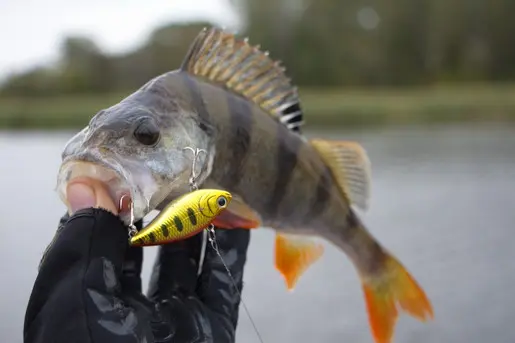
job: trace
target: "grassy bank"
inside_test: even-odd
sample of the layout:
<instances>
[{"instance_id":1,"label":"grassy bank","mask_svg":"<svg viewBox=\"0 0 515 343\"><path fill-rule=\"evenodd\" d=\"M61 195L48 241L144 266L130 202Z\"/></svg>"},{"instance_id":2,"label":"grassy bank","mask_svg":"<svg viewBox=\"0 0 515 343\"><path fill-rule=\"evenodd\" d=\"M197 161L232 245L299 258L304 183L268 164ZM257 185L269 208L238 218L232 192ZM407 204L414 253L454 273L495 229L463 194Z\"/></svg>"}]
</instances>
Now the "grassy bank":
<instances>
[{"instance_id":1,"label":"grassy bank","mask_svg":"<svg viewBox=\"0 0 515 343\"><path fill-rule=\"evenodd\" d=\"M306 115L307 127L346 126L346 127L397 124L485 121L515 121L515 84L508 85L489 85L441 87L407 90L341 90L337 89L321 90L301 89L301 97ZM111 106L130 93L98 95L67 96L48 98L0 98L0 129L25 129L44 128L51 129L83 127L98 110Z\"/></svg>"}]
</instances>

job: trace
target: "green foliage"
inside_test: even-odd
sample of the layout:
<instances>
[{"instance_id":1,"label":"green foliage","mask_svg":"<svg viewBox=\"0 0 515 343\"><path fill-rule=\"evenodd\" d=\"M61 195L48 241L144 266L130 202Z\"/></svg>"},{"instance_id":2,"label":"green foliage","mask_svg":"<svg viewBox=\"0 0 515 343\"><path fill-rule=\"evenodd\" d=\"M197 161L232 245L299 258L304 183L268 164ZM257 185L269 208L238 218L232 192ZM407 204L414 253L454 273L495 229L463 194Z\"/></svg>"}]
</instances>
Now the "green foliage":
<instances>
[{"instance_id":1,"label":"green foliage","mask_svg":"<svg viewBox=\"0 0 515 343\"><path fill-rule=\"evenodd\" d=\"M424 124L447 122L474 122L515 121L515 84L497 85L481 85L462 87L440 87L405 90L385 90L365 91L357 89L301 89L301 99L305 113L308 128L321 127L333 127L347 128L391 124ZM0 128L44 128L48 129L71 128L78 129L86 125L92 116L102 109L109 107L127 96L129 92L95 95L65 95L49 97L10 97L0 98Z\"/></svg>"},{"instance_id":2,"label":"green foliage","mask_svg":"<svg viewBox=\"0 0 515 343\"><path fill-rule=\"evenodd\" d=\"M481 81L505 81L515 79L515 22L511 17L515 7L515 2L511 0L416 0L384 0L380 1L360 0L296 0L303 11L286 25L284 23L291 9L280 5L294 2L286 0L249 0L250 25L248 31L252 39L271 50L272 55L282 59L295 80L303 86L393 86L428 85L444 81L460 82Z\"/></svg>"}]
</instances>

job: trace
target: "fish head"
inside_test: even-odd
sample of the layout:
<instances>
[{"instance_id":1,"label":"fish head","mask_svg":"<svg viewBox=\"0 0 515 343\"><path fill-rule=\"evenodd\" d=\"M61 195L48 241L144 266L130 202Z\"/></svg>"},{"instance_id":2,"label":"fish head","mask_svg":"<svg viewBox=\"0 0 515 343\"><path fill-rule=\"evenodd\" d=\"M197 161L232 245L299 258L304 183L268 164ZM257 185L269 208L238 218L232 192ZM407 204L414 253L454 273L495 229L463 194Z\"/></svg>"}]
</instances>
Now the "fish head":
<instances>
[{"instance_id":1,"label":"fish head","mask_svg":"<svg viewBox=\"0 0 515 343\"><path fill-rule=\"evenodd\" d=\"M202 149L205 153L198 154L195 163L199 185L207 176L207 170L212 167L213 148L204 126L199 126L197 114L178 97L162 89L163 84L144 87L115 105L99 112L91 119L88 125L67 142L62 153L62 161L58 174L57 191L62 201L69 207L66 198L66 188L71 181L85 176L104 182L108 187L112 197L121 206L120 217L126 224L130 224L131 214L128 206L123 207L124 198L130 199L134 220L139 220L151 211L172 193L183 194L190 190L190 179L192 174L195 149Z\"/></svg>"}]
</instances>

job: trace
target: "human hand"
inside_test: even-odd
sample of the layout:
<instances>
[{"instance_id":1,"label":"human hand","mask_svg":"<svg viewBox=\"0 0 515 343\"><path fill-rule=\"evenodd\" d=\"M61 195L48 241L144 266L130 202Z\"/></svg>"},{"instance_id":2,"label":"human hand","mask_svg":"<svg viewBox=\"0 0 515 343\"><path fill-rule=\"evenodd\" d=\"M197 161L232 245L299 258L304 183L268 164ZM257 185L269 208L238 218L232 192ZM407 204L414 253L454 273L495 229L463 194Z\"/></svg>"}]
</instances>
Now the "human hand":
<instances>
[{"instance_id":1,"label":"human hand","mask_svg":"<svg viewBox=\"0 0 515 343\"><path fill-rule=\"evenodd\" d=\"M235 283L241 293L244 266L251 232L242 229L216 230L219 252L233 276L232 280L216 252L209 245L204 249L203 235L199 234L188 239L160 247L150 282L148 296L142 295L141 274L143 255L142 248L128 247L127 228L117 217L118 208L102 183L87 178L73 181L68 188L69 213L62 218L59 231L40 270L27 311L25 330L26 343L46 341L33 338L39 335L45 335L54 342L65 342L70 336L93 335L99 339L90 341L135 342L135 338L152 342L234 342L240 304L239 293L233 288ZM66 325L74 315L61 317L44 313L66 313L81 307L87 307L80 313L88 313L85 319L89 324L88 333L75 332L84 326L74 324ZM122 325L118 331L105 331L101 324L107 320ZM96 293L106 300L100 303L90 296ZM60 290L65 287L75 294L72 298ZM105 304L121 304L111 309ZM39 288L38 283L44 284L42 294ZM40 316L40 320L33 320L35 313ZM206 257L201 259L203 249ZM52 327L51 322L60 323ZM130 325L121 324L135 321ZM141 221L136 226L141 229ZM85 274L84 266L89 266Z\"/></svg>"}]
</instances>

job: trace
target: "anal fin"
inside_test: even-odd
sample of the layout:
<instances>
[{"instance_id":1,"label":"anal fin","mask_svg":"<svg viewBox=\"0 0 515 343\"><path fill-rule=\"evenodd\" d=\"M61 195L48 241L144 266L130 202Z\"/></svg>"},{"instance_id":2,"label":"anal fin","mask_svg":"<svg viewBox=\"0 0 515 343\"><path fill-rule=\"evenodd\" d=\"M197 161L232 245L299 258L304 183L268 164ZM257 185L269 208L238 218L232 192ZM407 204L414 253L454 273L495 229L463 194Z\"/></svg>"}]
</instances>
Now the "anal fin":
<instances>
[{"instance_id":1,"label":"anal fin","mask_svg":"<svg viewBox=\"0 0 515 343\"><path fill-rule=\"evenodd\" d=\"M319 139L312 139L310 142L312 146L318 153L325 163L330 169L342 193L346 196L350 203L355 205L363 210L367 210L369 205L371 182L371 163L365 150L359 143L351 141L334 141Z\"/></svg>"},{"instance_id":2,"label":"anal fin","mask_svg":"<svg viewBox=\"0 0 515 343\"><path fill-rule=\"evenodd\" d=\"M288 290L293 290L300 276L314 263L321 257L324 251L323 245L314 241L314 239L309 237L286 234L281 234L277 233L275 240L275 267L282 275L285 280Z\"/></svg>"}]
</instances>

